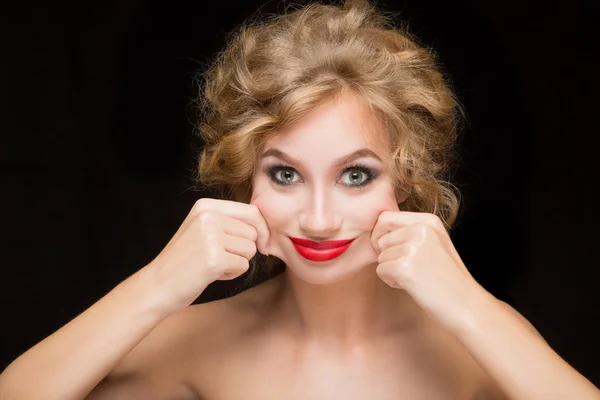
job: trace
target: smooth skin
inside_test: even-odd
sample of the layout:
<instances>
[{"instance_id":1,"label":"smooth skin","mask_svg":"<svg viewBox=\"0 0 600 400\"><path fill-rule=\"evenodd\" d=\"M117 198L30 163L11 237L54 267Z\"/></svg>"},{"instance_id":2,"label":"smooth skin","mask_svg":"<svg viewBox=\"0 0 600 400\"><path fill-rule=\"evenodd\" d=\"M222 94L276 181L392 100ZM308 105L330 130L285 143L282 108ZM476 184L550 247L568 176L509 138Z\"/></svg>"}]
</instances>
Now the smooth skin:
<instances>
[{"instance_id":1,"label":"smooth skin","mask_svg":"<svg viewBox=\"0 0 600 400\"><path fill-rule=\"evenodd\" d=\"M154 261L123 282L78 317L19 357L0 376L0 399L20 400L131 399L183 400L188 399L465 399L600 399L600 391L559 357L520 314L489 294L469 275L440 220L432 214L401 212L402 194L397 193L389 175L389 154L385 141L375 133L377 120L352 97L342 97L321 106L268 142L264 148L278 150L259 160L251 204L203 198L196 203L173 238ZM189 306L210 283L243 275L256 251L281 258L288 266L283 274L231 298L200 305ZM337 259L323 264L304 260L289 243L289 235L316 240L356 238L349 250ZM366 155L347 163L336 162L359 149L369 149L375 156Z\"/></svg>"}]
</instances>

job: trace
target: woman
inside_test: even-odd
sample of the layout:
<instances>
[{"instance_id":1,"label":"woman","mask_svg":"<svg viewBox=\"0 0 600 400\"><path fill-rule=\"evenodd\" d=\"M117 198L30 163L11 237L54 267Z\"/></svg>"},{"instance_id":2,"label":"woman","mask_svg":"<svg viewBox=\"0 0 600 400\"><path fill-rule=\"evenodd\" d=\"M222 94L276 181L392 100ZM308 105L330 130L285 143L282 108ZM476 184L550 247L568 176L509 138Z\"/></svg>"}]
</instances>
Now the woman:
<instances>
[{"instance_id":1,"label":"woman","mask_svg":"<svg viewBox=\"0 0 600 400\"><path fill-rule=\"evenodd\" d=\"M14 361L0 376L0 398L5 399L433 399L600 399L600 392L556 354L523 317L485 291L469 274L446 233L456 217L457 197L445 176L451 161L457 122L457 104L436 66L433 55L389 23L365 1L347 1L343 8L314 5L240 30L206 76L201 133L206 143L200 162L199 177L202 183L229 190L234 200L200 199L164 250L152 261L68 324ZM213 280L232 279L247 271L257 251L286 266L281 274L232 298L188 307Z\"/></svg>"}]
</instances>

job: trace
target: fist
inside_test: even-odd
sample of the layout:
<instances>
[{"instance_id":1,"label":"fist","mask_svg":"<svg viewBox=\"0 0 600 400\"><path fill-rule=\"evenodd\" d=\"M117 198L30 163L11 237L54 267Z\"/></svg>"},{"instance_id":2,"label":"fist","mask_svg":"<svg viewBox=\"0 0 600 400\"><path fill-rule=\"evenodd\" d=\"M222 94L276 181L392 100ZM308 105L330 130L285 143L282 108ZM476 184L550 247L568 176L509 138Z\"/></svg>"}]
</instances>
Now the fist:
<instances>
[{"instance_id":1,"label":"fist","mask_svg":"<svg viewBox=\"0 0 600 400\"><path fill-rule=\"evenodd\" d=\"M249 267L249 260L256 254L257 248L265 255L268 250L269 231L265 220L256 206L232 201L205 198L197 201L173 237L162 251L147 267L153 280L169 302L177 308L185 307L192 303L208 285L216 280L228 280L236 278L246 272Z\"/></svg>"}]
</instances>

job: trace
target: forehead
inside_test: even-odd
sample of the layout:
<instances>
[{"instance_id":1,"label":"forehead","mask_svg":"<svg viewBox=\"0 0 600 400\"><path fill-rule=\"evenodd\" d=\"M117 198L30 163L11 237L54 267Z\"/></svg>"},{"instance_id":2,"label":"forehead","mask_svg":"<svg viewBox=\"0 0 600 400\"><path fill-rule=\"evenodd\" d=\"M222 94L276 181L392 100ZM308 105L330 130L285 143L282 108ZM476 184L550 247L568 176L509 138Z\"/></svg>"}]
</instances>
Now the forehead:
<instances>
[{"instance_id":1,"label":"forehead","mask_svg":"<svg viewBox=\"0 0 600 400\"><path fill-rule=\"evenodd\" d=\"M300 156L305 155L318 156L328 159L347 154L360 148L367 148L371 149L383 157L388 146L388 141L380 120L374 112L359 101L354 95L341 95L318 106L303 118L294 124L280 131L274 136L267 140L265 148L276 147L284 151Z\"/></svg>"}]
</instances>

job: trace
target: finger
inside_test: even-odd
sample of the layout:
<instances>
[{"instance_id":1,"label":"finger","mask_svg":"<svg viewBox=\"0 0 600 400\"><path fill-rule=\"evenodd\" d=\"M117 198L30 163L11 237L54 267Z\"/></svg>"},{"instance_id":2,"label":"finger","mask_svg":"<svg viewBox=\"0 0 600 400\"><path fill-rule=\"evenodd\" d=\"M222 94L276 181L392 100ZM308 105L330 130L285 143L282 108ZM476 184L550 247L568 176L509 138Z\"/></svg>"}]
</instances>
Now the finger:
<instances>
[{"instance_id":1,"label":"finger","mask_svg":"<svg viewBox=\"0 0 600 400\"><path fill-rule=\"evenodd\" d=\"M399 268L396 263L392 262L393 261L390 261L379 264L376 270L376 273L382 281L386 283L389 286L395 288L402 289L403 287L397 280L397 274L396 270Z\"/></svg>"},{"instance_id":2,"label":"finger","mask_svg":"<svg viewBox=\"0 0 600 400\"><path fill-rule=\"evenodd\" d=\"M264 217L258 208L254 205L247 204L248 210L248 219L244 221L253 226L256 230L258 236L257 243L260 247L261 253L266 255L268 252L268 248L270 237L270 233L269 228L266 221Z\"/></svg>"},{"instance_id":3,"label":"finger","mask_svg":"<svg viewBox=\"0 0 600 400\"><path fill-rule=\"evenodd\" d=\"M376 248L380 253L393 246L398 245L405 243L413 237L413 232L408 228L399 228L388 233L383 234L377 241Z\"/></svg>"},{"instance_id":4,"label":"finger","mask_svg":"<svg viewBox=\"0 0 600 400\"><path fill-rule=\"evenodd\" d=\"M430 213L411 212L403 211L384 211L379 216L372 233L371 240L374 249L378 252L378 240L384 235L397 229L410 226L421 225L425 225L429 227L437 234L449 251L455 252L454 248L451 241L448 233L441 219L434 214Z\"/></svg>"},{"instance_id":5,"label":"finger","mask_svg":"<svg viewBox=\"0 0 600 400\"><path fill-rule=\"evenodd\" d=\"M384 211L379 216L372 234L372 242L376 250L377 248L376 244L380 237L387 233L399 228L419 224L427 224L439 234L443 236L448 234L444 225L444 224L439 217L431 213L427 213L400 211Z\"/></svg>"},{"instance_id":6,"label":"finger","mask_svg":"<svg viewBox=\"0 0 600 400\"><path fill-rule=\"evenodd\" d=\"M252 241L257 242L258 234L255 228L251 225L241 221L241 220L224 215L222 217L222 225L224 233L229 235L241 237Z\"/></svg>"},{"instance_id":7,"label":"finger","mask_svg":"<svg viewBox=\"0 0 600 400\"><path fill-rule=\"evenodd\" d=\"M469 274L468 270L464 264L454 245L444 224L440 218L434 214L430 213L406 212L401 212L401 216L388 215L384 216L384 224L390 229L394 229L390 227L399 226L403 224L413 227L415 236L419 235L423 238L428 228L436 235L441 244L450 254L456 265L464 272Z\"/></svg>"},{"instance_id":8,"label":"finger","mask_svg":"<svg viewBox=\"0 0 600 400\"><path fill-rule=\"evenodd\" d=\"M223 235L221 244L225 250L229 253L237 255L245 258L249 261L256 253L256 243L251 240L237 236L231 235Z\"/></svg>"},{"instance_id":9,"label":"finger","mask_svg":"<svg viewBox=\"0 0 600 400\"><path fill-rule=\"evenodd\" d=\"M231 280L236 278L244 274L249 268L249 260L244 257L235 254L227 253L224 256L224 262L226 263L227 267L225 271L217 280Z\"/></svg>"},{"instance_id":10,"label":"finger","mask_svg":"<svg viewBox=\"0 0 600 400\"><path fill-rule=\"evenodd\" d=\"M421 214L402 211L384 211L379 215L371 236L372 245L375 250L379 251L378 243L381 238L391 232L409 226L417 221L412 214Z\"/></svg>"},{"instance_id":11,"label":"finger","mask_svg":"<svg viewBox=\"0 0 600 400\"><path fill-rule=\"evenodd\" d=\"M270 232L267 223L263 216L255 205L240 203L234 203L234 207L232 207L232 212L235 212L231 216L240 220L254 227L257 233L257 241L256 239L257 246L263 254L267 254Z\"/></svg>"},{"instance_id":12,"label":"finger","mask_svg":"<svg viewBox=\"0 0 600 400\"><path fill-rule=\"evenodd\" d=\"M400 259L409 256L415 251L413 247L409 245L403 244L401 245L396 245L389 248L380 253L377 260L379 264Z\"/></svg>"},{"instance_id":13,"label":"finger","mask_svg":"<svg viewBox=\"0 0 600 400\"><path fill-rule=\"evenodd\" d=\"M216 211L233 218L237 219L254 227L257 233L257 245L262 254L266 254L268 247L270 233L266 221L258 209L255 205L226 200L207 198L199 199L196 206L199 211L206 210Z\"/></svg>"}]
</instances>

